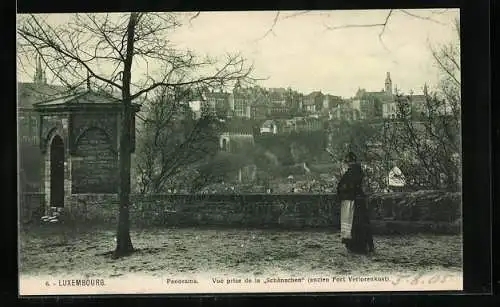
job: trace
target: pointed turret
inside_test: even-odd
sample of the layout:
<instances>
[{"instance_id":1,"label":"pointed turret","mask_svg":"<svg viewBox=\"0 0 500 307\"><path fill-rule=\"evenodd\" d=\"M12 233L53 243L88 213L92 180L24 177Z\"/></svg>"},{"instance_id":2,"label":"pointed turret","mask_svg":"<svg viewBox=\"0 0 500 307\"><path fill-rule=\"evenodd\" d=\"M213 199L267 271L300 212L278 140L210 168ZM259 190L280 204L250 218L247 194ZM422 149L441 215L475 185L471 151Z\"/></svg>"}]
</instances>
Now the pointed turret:
<instances>
[{"instance_id":1,"label":"pointed turret","mask_svg":"<svg viewBox=\"0 0 500 307\"><path fill-rule=\"evenodd\" d=\"M37 84L46 84L47 82L46 76L45 69L42 68L41 57L39 56L37 56L36 63L36 65L34 77L34 83Z\"/></svg>"},{"instance_id":2,"label":"pointed turret","mask_svg":"<svg viewBox=\"0 0 500 307\"><path fill-rule=\"evenodd\" d=\"M385 92L392 95L393 94L392 87L392 81L390 76L390 72L387 72L385 82Z\"/></svg>"}]
</instances>

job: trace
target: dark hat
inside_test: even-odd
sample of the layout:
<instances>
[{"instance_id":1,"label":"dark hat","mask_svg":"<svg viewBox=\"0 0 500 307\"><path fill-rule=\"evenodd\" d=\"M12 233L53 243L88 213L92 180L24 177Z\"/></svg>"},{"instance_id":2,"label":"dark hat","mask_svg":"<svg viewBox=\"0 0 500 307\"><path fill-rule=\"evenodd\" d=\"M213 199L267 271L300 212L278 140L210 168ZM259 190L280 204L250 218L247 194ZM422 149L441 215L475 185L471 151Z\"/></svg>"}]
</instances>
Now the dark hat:
<instances>
[{"instance_id":1,"label":"dark hat","mask_svg":"<svg viewBox=\"0 0 500 307\"><path fill-rule=\"evenodd\" d=\"M344 161L349 163L350 162L356 162L357 158L357 156L352 152L350 152L345 156Z\"/></svg>"}]
</instances>

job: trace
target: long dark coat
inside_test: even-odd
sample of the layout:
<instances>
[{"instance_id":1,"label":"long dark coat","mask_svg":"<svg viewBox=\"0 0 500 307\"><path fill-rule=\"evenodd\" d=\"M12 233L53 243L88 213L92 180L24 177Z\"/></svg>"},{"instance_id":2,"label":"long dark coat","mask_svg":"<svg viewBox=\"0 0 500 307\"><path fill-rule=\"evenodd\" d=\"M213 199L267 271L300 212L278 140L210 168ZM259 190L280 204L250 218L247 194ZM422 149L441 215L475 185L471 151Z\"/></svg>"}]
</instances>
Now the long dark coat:
<instances>
[{"instance_id":1,"label":"long dark coat","mask_svg":"<svg viewBox=\"0 0 500 307\"><path fill-rule=\"evenodd\" d=\"M360 163L354 163L349 165L347 172L343 175L338 184L337 189L337 194L339 201L344 200L354 200L354 214L352 228L352 238L348 240L343 240L343 242L351 252L360 253L366 253L374 250L373 237L371 231L369 215L366 202L366 198L362 188L362 183L364 175Z\"/></svg>"}]
</instances>

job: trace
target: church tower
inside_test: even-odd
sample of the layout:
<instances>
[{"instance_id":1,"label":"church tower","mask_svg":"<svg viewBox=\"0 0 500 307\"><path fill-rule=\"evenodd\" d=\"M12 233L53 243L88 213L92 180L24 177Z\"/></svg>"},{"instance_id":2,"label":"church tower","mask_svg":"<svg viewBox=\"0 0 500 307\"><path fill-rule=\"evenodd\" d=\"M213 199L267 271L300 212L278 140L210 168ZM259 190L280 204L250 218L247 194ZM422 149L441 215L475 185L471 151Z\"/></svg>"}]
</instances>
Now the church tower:
<instances>
[{"instance_id":1,"label":"church tower","mask_svg":"<svg viewBox=\"0 0 500 307\"><path fill-rule=\"evenodd\" d=\"M241 91L242 87L239 79L238 79L235 84L234 88L233 89L233 93L239 93Z\"/></svg>"},{"instance_id":2,"label":"church tower","mask_svg":"<svg viewBox=\"0 0 500 307\"><path fill-rule=\"evenodd\" d=\"M392 87L392 81L390 76L390 72L387 72L386 78L385 81L385 90L386 94L390 94L391 95L393 94Z\"/></svg>"},{"instance_id":3,"label":"church tower","mask_svg":"<svg viewBox=\"0 0 500 307\"><path fill-rule=\"evenodd\" d=\"M37 58L36 68L34 78L34 83L37 84L46 84L46 79L45 72L42 68L40 55Z\"/></svg>"}]
</instances>

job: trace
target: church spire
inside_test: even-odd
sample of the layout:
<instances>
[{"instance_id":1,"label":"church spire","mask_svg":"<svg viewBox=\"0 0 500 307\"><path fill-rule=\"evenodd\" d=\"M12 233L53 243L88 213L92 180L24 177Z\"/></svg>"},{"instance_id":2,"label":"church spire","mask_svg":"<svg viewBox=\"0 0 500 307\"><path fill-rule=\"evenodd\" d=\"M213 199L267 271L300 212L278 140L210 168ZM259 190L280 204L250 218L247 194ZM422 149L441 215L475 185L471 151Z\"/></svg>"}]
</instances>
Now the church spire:
<instances>
[{"instance_id":1,"label":"church spire","mask_svg":"<svg viewBox=\"0 0 500 307\"><path fill-rule=\"evenodd\" d=\"M41 57L39 56L37 56L36 64L36 68L34 78L34 83L37 84L45 84L46 82L45 72L43 71L41 61Z\"/></svg>"},{"instance_id":2,"label":"church spire","mask_svg":"<svg viewBox=\"0 0 500 307\"><path fill-rule=\"evenodd\" d=\"M424 84L423 92L426 97L428 94L428 90L427 83Z\"/></svg>"},{"instance_id":3,"label":"church spire","mask_svg":"<svg viewBox=\"0 0 500 307\"><path fill-rule=\"evenodd\" d=\"M392 81L390 76L390 72L387 72L385 82L385 90L386 94L393 94L392 87Z\"/></svg>"}]
</instances>

